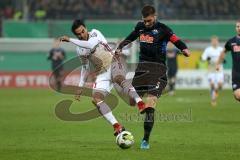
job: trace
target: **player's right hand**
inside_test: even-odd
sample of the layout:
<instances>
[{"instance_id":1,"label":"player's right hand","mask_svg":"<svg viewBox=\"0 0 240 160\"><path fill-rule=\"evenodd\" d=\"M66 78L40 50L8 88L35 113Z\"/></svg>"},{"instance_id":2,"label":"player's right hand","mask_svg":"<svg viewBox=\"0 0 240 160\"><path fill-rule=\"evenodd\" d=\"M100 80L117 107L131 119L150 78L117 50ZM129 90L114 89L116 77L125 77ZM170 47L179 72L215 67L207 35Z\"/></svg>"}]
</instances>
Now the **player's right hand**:
<instances>
[{"instance_id":1,"label":"player's right hand","mask_svg":"<svg viewBox=\"0 0 240 160\"><path fill-rule=\"evenodd\" d=\"M220 64L216 64L216 71L219 71L220 69Z\"/></svg>"},{"instance_id":2,"label":"player's right hand","mask_svg":"<svg viewBox=\"0 0 240 160\"><path fill-rule=\"evenodd\" d=\"M116 61L117 59L119 61L121 54L122 54L120 49L116 49L114 53L114 57Z\"/></svg>"},{"instance_id":3,"label":"player's right hand","mask_svg":"<svg viewBox=\"0 0 240 160\"><path fill-rule=\"evenodd\" d=\"M59 38L61 40L59 41L68 42L70 41L70 38L69 37L64 35L65 36L63 36Z\"/></svg>"},{"instance_id":4,"label":"player's right hand","mask_svg":"<svg viewBox=\"0 0 240 160\"><path fill-rule=\"evenodd\" d=\"M121 50L120 49L116 49L114 54L117 56L120 56L121 52Z\"/></svg>"},{"instance_id":5,"label":"player's right hand","mask_svg":"<svg viewBox=\"0 0 240 160\"><path fill-rule=\"evenodd\" d=\"M80 101L80 98L82 93L82 89L78 89L76 92L75 97L74 96L75 100Z\"/></svg>"},{"instance_id":6,"label":"player's right hand","mask_svg":"<svg viewBox=\"0 0 240 160\"><path fill-rule=\"evenodd\" d=\"M190 51L188 49L184 49L183 51L182 49L182 52L185 57L189 57L190 55Z\"/></svg>"}]
</instances>

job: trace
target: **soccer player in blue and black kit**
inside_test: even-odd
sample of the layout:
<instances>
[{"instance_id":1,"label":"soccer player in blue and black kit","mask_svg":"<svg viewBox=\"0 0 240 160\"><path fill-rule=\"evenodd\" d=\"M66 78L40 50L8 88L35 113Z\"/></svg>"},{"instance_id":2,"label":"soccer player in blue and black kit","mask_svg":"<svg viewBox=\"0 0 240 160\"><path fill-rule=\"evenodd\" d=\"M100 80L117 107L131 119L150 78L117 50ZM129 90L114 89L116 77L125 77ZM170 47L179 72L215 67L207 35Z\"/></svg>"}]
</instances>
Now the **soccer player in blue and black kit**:
<instances>
[{"instance_id":1,"label":"soccer player in blue and black kit","mask_svg":"<svg viewBox=\"0 0 240 160\"><path fill-rule=\"evenodd\" d=\"M140 149L149 149L149 139L151 131L153 127L154 121L154 112L157 100L161 96L162 90L167 86L166 65L166 46L169 41L173 43L186 57L190 56L190 52L184 42L177 37L169 27L164 24L159 22L157 19L154 6L147 5L142 8L142 21L138 22L136 26L126 39L121 42L118 47L115 53L120 54L123 47L135 40L139 37L140 45L140 52L139 61L132 84L135 88L140 96L144 96L146 93L146 106L142 113L145 113L144 128L144 136L141 145Z\"/></svg>"},{"instance_id":2,"label":"soccer player in blue and black kit","mask_svg":"<svg viewBox=\"0 0 240 160\"><path fill-rule=\"evenodd\" d=\"M225 45L224 49L221 54L216 65L216 69L218 70L220 69L220 65L224 60L225 54L229 51L231 51L233 64L232 69L232 86L234 94L235 99L240 102L240 21L237 21L236 24L236 29L237 35L227 41Z\"/></svg>"}]
</instances>

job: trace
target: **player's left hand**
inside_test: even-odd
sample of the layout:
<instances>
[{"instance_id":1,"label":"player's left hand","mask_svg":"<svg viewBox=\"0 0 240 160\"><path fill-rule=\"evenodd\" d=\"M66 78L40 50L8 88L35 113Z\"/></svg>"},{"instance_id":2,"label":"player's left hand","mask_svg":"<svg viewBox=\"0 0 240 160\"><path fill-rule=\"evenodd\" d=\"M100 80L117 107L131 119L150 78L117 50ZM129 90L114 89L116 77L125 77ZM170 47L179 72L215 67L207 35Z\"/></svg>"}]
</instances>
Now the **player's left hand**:
<instances>
[{"instance_id":1,"label":"player's left hand","mask_svg":"<svg viewBox=\"0 0 240 160\"><path fill-rule=\"evenodd\" d=\"M217 72L218 71L220 70L220 64L217 63L215 67Z\"/></svg>"},{"instance_id":2,"label":"player's left hand","mask_svg":"<svg viewBox=\"0 0 240 160\"><path fill-rule=\"evenodd\" d=\"M184 49L183 51L182 49L182 52L185 57L189 57L190 55L190 51L188 49Z\"/></svg>"},{"instance_id":3,"label":"player's left hand","mask_svg":"<svg viewBox=\"0 0 240 160\"><path fill-rule=\"evenodd\" d=\"M114 57L117 59L119 59L122 53L120 49L116 49L114 53Z\"/></svg>"},{"instance_id":4,"label":"player's left hand","mask_svg":"<svg viewBox=\"0 0 240 160\"><path fill-rule=\"evenodd\" d=\"M77 89L77 90L74 97L76 99L74 100L80 101L80 98L82 93L82 89Z\"/></svg>"},{"instance_id":5,"label":"player's left hand","mask_svg":"<svg viewBox=\"0 0 240 160\"><path fill-rule=\"evenodd\" d=\"M63 36L59 38L61 40L59 41L68 42L70 41L70 38L69 37L64 35L65 36Z\"/></svg>"}]
</instances>

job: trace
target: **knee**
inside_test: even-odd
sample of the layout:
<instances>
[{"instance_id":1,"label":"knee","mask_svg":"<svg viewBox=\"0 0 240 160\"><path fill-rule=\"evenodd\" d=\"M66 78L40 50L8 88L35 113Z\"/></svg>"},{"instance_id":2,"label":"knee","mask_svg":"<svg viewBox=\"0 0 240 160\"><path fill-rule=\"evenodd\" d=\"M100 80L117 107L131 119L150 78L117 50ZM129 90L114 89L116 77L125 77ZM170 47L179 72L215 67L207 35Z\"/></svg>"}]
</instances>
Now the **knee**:
<instances>
[{"instance_id":1,"label":"knee","mask_svg":"<svg viewBox=\"0 0 240 160\"><path fill-rule=\"evenodd\" d=\"M240 102L240 91L236 91L234 94L235 99Z\"/></svg>"},{"instance_id":2,"label":"knee","mask_svg":"<svg viewBox=\"0 0 240 160\"><path fill-rule=\"evenodd\" d=\"M97 92L93 94L92 98L92 102L96 105L100 102L104 100L104 95L101 93Z\"/></svg>"},{"instance_id":3,"label":"knee","mask_svg":"<svg viewBox=\"0 0 240 160\"><path fill-rule=\"evenodd\" d=\"M157 97L155 96L149 96L147 97L146 106L153 107L154 108L156 106L157 102Z\"/></svg>"},{"instance_id":4,"label":"knee","mask_svg":"<svg viewBox=\"0 0 240 160\"><path fill-rule=\"evenodd\" d=\"M121 84L125 79L125 77L121 75L118 75L113 78L114 82L121 86Z\"/></svg>"},{"instance_id":5,"label":"knee","mask_svg":"<svg viewBox=\"0 0 240 160\"><path fill-rule=\"evenodd\" d=\"M213 90L214 86L214 83L210 82L210 86Z\"/></svg>"}]
</instances>

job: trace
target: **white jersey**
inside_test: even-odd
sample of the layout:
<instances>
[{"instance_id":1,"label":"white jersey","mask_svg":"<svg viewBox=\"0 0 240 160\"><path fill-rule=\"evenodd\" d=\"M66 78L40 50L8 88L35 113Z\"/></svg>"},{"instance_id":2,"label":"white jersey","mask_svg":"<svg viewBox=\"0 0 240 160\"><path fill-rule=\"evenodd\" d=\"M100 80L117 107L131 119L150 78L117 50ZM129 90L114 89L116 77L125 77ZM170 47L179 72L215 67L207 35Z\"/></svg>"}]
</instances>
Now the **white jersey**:
<instances>
[{"instance_id":1,"label":"white jersey","mask_svg":"<svg viewBox=\"0 0 240 160\"><path fill-rule=\"evenodd\" d=\"M83 86L86 80L87 75L87 71L89 68L89 61L93 64L95 68L95 72L98 74L108 71L111 65L113 54L112 56L111 50L107 44L107 41L100 31L93 29L89 34L89 38L87 41L70 38L70 42L74 43L77 47L77 55L81 58L83 63L81 71L81 76L79 86Z\"/></svg>"},{"instance_id":2,"label":"white jersey","mask_svg":"<svg viewBox=\"0 0 240 160\"><path fill-rule=\"evenodd\" d=\"M85 41L90 44L88 45L83 46L81 42L80 42L77 47L77 55L80 56L89 56L95 49L99 43L103 43L107 44L107 41L100 31L96 30L97 29L92 29L89 33L89 37L88 41ZM74 39L70 39L72 40L70 41L74 43Z\"/></svg>"},{"instance_id":3,"label":"white jersey","mask_svg":"<svg viewBox=\"0 0 240 160\"><path fill-rule=\"evenodd\" d=\"M216 68L216 64L220 55L223 50L223 48L219 46L215 48L212 46L208 46L210 47L207 47L204 51L202 55L202 60L206 61L207 59L208 61L208 57L210 59L209 62L209 70L210 72L214 72L216 71L215 66ZM223 69L223 66L221 64L220 71L224 70Z\"/></svg>"}]
</instances>

